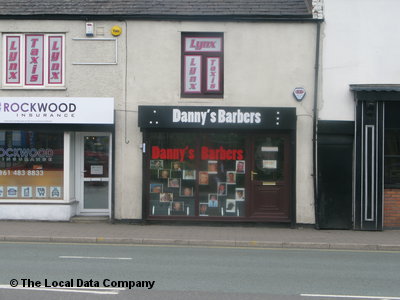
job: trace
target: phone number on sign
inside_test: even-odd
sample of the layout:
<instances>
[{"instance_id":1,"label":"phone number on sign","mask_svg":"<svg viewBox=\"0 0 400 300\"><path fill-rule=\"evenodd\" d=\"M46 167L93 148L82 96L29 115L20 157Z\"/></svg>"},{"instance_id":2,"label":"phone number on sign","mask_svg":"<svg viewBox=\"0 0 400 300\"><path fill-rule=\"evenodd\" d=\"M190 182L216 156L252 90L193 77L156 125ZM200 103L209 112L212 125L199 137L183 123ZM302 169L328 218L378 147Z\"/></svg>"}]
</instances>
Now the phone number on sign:
<instances>
[{"instance_id":1,"label":"phone number on sign","mask_svg":"<svg viewBox=\"0 0 400 300\"><path fill-rule=\"evenodd\" d=\"M18 176L42 176L44 175L44 171L42 170L0 170L0 176L7 176L11 175Z\"/></svg>"}]
</instances>

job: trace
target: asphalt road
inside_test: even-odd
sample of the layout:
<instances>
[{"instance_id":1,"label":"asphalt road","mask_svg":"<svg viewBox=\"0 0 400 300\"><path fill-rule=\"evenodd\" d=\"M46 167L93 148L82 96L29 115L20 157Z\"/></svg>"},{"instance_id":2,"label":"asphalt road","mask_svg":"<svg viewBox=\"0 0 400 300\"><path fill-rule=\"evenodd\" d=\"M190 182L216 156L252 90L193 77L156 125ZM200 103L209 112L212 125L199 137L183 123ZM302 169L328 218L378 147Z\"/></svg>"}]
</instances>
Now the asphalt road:
<instances>
[{"instance_id":1,"label":"asphalt road","mask_svg":"<svg viewBox=\"0 0 400 300\"><path fill-rule=\"evenodd\" d=\"M96 245L81 244L0 243L0 299L188 299L272 299L276 300L343 299L343 295L350 296L346 299L385 299L400 300L400 252L267 249L158 246ZM18 285L12 289L10 284Z\"/></svg>"}]
</instances>

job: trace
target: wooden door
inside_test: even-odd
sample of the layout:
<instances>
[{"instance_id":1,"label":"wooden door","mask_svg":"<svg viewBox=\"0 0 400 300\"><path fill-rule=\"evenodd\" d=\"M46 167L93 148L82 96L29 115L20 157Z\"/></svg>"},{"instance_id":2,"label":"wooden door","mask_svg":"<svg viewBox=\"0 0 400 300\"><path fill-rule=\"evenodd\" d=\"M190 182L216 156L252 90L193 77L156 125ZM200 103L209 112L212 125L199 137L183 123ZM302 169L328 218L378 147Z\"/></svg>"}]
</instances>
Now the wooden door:
<instances>
[{"instance_id":1,"label":"wooden door","mask_svg":"<svg viewBox=\"0 0 400 300\"><path fill-rule=\"evenodd\" d=\"M275 222L291 222L291 191L292 187L291 170L290 139L289 135L272 135L255 135L251 137L251 144L253 149L250 153L250 191L251 191L249 207L249 217L253 219L260 219L260 221Z\"/></svg>"}]
</instances>

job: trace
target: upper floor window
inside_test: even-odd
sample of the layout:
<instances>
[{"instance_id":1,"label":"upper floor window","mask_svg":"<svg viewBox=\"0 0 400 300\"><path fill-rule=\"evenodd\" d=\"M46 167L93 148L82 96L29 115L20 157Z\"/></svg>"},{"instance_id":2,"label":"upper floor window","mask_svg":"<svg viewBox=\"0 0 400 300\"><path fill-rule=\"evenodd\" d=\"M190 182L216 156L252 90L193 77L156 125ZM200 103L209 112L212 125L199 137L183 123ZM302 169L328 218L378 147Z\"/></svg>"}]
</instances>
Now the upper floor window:
<instances>
[{"instance_id":1,"label":"upper floor window","mask_svg":"<svg viewBox=\"0 0 400 300\"><path fill-rule=\"evenodd\" d=\"M223 98L223 33L182 33L182 80L181 97L204 97Z\"/></svg>"},{"instance_id":2,"label":"upper floor window","mask_svg":"<svg viewBox=\"0 0 400 300\"><path fill-rule=\"evenodd\" d=\"M64 54L65 44L65 35L61 34L3 34L3 87L28 88L43 88L64 86L65 70Z\"/></svg>"}]
</instances>

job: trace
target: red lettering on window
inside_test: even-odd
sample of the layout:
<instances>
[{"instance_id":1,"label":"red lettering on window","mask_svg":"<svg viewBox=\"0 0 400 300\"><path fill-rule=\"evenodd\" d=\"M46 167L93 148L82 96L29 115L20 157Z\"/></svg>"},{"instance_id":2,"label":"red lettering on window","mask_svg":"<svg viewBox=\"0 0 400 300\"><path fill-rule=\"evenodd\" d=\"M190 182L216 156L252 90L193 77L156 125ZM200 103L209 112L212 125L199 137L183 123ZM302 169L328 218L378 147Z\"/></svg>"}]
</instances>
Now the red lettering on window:
<instances>
[{"instance_id":1,"label":"red lettering on window","mask_svg":"<svg viewBox=\"0 0 400 300\"><path fill-rule=\"evenodd\" d=\"M9 56L9 59L7 60L12 61L16 61L18 57L18 52L11 52Z\"/></svg>"},{"instance_id":2,"label":"red lettering on window","mask_svg":"<svg viewBox=\"0 0 400 300\"><path fill-rule=\"evenodd\" d=\"M203 146L202 148L201 146L201 159L204 160L243 160L244 158L244 150L240 149L226 149L222 147L222 146L216 149L211 149L207 147Z\"/></svg>"},{"instance_id":3,"label":"red lettering on window","mask_svg":"<svg viewBox=\"0 0 400 300\"><path fill-rule=\"evenodd\" d=\"M55 42L54 40L53 45L51 50L59 50L58 44L56 40Z\"/></svg>"},{"instance_id":4,"label":"red lettering on window","mask_svg":"<svg viewBox=\"0 0 400 300\"><path fill-rule=\"evenodd\" d=\"M60 53L58 52L53 52L51 55L51 61L58 61L60 57Z\"/></svg>"},{"instance_id":5,"label":"red lettering on window","mask_svg":"<svg viewBox=\"0 0 400 300\"><path fill-rule=\"evenodd\" d=\"M40 40L37 38L33 39L30 41L32 42L31 47L34 48L36 47L36 43Z\"/></svg>"},{"instance_id":6,"label":"red lettering on window","mask_svg":"<svg viewBox=\"0 0 400 300\"><path fill-rule=\"evenodd\" d=\"M19 72L10 72L10 77L7 79L17 79L17 73Z\"/></svg>"},{"instance_id":7,"label":"red lettering on window","mask_svg":"<svg viewBox=\"0 0 400 300\"><path fill-rule=\"evenodd\" d=\"M59 79L59 72L52 72L52 76L51 79Z\"/></svg>"},{"instance_id":8,"label":"red lettering on window","mask_svg":"<svg viewBox=\"0 0 400 300\"><path fill-rule=\"evenodd\" d=\"M39 49L31 49L30 55L35 56L39 55Z\"/></svg>"},{"instance_id":9,"label":"red lettering on window","mask_svg":"<svg viewBox=\"0 0 400 300\"><path fill-rule=\"evenodd\" d=\"M11 70L17 70L18 66L18 64L16 63L12 63L10 64L8 69Z\"/></svg>"},{"instance_id":10,"label":"red lettering on window","mask_svg":"<svg viewBox=\"0 0 400 300\"><path fill-rule=\"evenodd\" d=\"M18 50L16 47L16 42L14 41L11 42L10 50Z\"/></svg>"},{"instance_id":11,"label":"red lettering on window","mask_svg":"<svg viewBox=\"0 0 400 300\"><path fill-rule=\"evenodd\" d=\"M51 70L60 70L61 66L59 63L53 63L51 66Z\"/></svg>"},{"instance_id":12,"label":"red lettering on window","mask_svg":"<svg viewBox=\"0 0 400 300\"><path fill-rule=\"evenodd\" d=\"M193 75L196 74L197 68L195 67L191 67L189 73L189 75Z\"/></svg>"}]
</instances>

